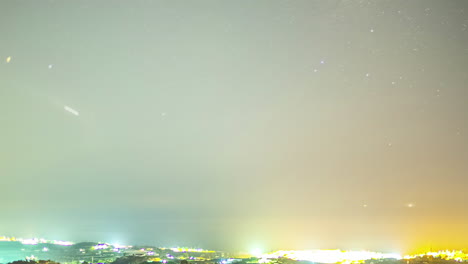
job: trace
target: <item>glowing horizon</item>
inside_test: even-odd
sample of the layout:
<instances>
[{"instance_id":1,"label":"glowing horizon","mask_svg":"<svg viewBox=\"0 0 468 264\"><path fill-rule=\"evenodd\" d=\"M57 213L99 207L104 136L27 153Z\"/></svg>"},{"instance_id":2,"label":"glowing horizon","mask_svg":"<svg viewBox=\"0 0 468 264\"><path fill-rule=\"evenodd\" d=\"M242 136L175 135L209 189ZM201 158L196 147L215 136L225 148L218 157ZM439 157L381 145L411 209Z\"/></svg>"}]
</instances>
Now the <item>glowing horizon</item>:
<instances>
[{"instance_id":1,"label":"glowing horizon","mask_svg":"<svg viewBox=\"0 0 468 264\"><path fill-rule=\"evenodd\" d=\"M285 251L285 250L276 251L271 253L263 254L260 258L262 259L261 263L266 263L270 261L268 260L279 258L286 258L290 259L295 260L309 261L319 263L351 263L360 262L371 259L402 259L401 255L397 253L383 253L368 251L347 251L336 249L317 249L315 250L289 250Z\"/></svg>"}]
</instances>

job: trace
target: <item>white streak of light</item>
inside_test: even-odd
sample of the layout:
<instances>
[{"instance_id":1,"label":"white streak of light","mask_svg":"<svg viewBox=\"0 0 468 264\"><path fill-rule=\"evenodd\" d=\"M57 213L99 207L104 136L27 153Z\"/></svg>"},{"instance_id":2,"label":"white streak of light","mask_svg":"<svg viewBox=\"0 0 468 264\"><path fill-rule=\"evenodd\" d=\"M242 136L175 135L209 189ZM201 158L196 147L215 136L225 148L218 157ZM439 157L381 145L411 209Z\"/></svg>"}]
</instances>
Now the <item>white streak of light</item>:
<instances>
[{"instance_id":1,"label":"white streak of light","mask_svg":"<svg viewBox=\"0 0 468 264\"><path fill-rule=\"evenodd\" d=\"M64 106L64 109L69 112L76 116L79 116L79 112L73 109L68 106Z\"/></svg>"}]
</instances>

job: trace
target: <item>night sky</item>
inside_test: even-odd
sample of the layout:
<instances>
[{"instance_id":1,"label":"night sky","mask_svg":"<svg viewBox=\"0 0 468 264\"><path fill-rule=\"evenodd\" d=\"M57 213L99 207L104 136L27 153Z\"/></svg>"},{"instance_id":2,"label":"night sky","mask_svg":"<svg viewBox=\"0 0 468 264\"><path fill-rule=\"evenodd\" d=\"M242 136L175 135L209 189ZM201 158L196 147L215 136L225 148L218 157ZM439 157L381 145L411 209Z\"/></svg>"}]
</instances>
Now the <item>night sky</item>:
<instances>
[{"instance_id":1,"label":"night sky","mask_svg":"<svg viewBox=\"0 0 468 264\"><path fill-rule=\"evenodd\" d=\"M420 249L467 248L468 239L468 0L361 1L341 0L317 1L258 0L214 1L70 1L0 1L0 235L140 244L194 246L223 250L340 248L406 252Z\"/></svg>"}]
</instances>

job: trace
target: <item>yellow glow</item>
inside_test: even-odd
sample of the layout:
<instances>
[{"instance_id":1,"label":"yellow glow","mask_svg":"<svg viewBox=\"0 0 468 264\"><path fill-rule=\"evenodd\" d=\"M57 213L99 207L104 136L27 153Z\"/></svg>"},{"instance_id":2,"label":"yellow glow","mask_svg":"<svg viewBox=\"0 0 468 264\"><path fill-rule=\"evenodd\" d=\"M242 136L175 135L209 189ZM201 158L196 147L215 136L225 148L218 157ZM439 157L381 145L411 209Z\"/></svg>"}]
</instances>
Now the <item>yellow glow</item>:
<instances>
[{"instance_id":1,"label":"yellow glow","mask_svg":"<svg viewBox=\"0 0 468 264\"><path fill-rule=\"evenodd\" d=\"M398 254L387 254L375 252L365 251L343 251L336 249L338 250L315 250L293 251L295 250L287 251L278 251L262 255L262 263L268 262L269 259L279 258L282 257L294 260L302 260L320 263L361 263L366 260L373 259L383 259L388 258L401 259L401 256Z\"/></svg>"},{"instance_id":2,"label":"yellow glow","mask_svg":"<svg viewBox=\"0 0 468 264\"><path fill-rule=\"evenodd\" d=\"M250 252L252 256L258 257L262 257L263 253L261 249L257 248L254 249L250 251L252 252Z\"/></svg>"},{"instance_id":3,"label":"yellow glow","mask_svg":"<svg viewBox=\"0 0 468 264\"><path fill-rule=\"evenodd\" d=\"M438 258L446 260L450 260L463 261L467 261L468 259L468 254L465 253L459 250L458 251L452 250L454 251L445 250L443 251L431 252L427 252L422 254L414 255L408 255L403 258L408 259L413 259L419 257L429 257Z\"/></svg>"},{"instance_id":4,"label":"yellow glow","mask_svg":"<svg viewBox=\"0 0 468 264\"><path fill-rule=\"evenodd\" d=\"M184 248L179 247L175 248L171 248L169 249L175 252L190 252L207 253L213 253L216 251L212 251L203 249L189 248ZM167 249L165 248L161 248L162 250Z\"/></svg>"},{"instance_id":5,"label":"yellow glow","mask_svg":"<svg viewBox=\"0 0 468 264\"><path fill-rule=\"evenodd\" d=\"M11 61L11 57L10 56L6 58L6 63L9 63Z\"/></svg>"}]
</instances>

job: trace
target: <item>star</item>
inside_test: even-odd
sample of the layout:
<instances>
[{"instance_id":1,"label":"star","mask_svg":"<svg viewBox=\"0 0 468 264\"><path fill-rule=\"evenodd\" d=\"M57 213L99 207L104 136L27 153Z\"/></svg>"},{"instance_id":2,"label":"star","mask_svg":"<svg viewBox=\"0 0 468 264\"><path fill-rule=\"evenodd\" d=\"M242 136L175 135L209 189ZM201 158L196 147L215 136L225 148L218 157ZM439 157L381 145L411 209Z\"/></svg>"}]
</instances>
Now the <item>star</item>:
<instances>
[{"instance_id":1,"label":"star","mask_svg":"<svg viewBox=\"0 0 468 264\"><path fill-rule=\"evenodd\" d=\"M6 63L9 63L11 60L11 56L10 56L6 58Z\"/></svg>"},{"instance_id":2,"label":"star","mask_svg":"<svg viewBox=\"0 0 468 264\"><path fill-rule=\"evenodd\" d=\"M52 69L53 65L51 64L49 64L48 67L48 69Z\"/></svg>"},{"instance_id":3,"label":"star","mask_svg":"<svg viewBox=\"0 0 468 264\"><path fill-rule=\"evenodd\" d=\"M408 209L409 208L413 208L415 205L412 203L408 203L410 204L407 204Z\"/></svg>"},{"instance_id":4,"label":"star","mask_svg":"<svg viewBox=\"0 0 468 264\"><path fill-rule=\"evenodd\" d=\"M370 29L370 32L373 33L374 31L374 29Z\"/></svg>"}]
</instances>

